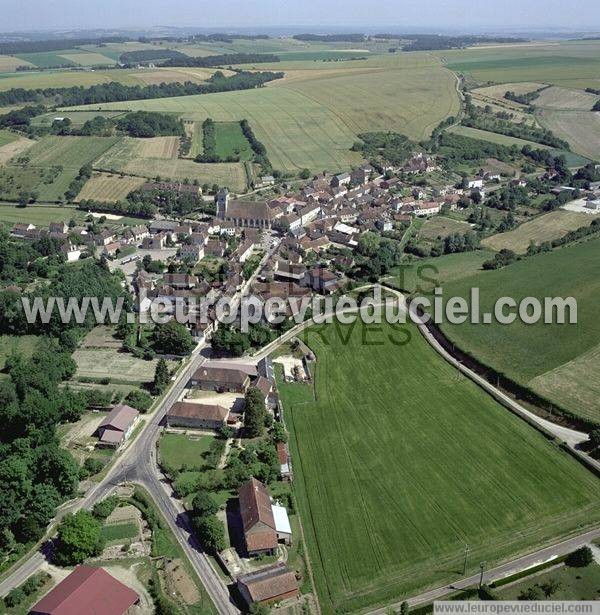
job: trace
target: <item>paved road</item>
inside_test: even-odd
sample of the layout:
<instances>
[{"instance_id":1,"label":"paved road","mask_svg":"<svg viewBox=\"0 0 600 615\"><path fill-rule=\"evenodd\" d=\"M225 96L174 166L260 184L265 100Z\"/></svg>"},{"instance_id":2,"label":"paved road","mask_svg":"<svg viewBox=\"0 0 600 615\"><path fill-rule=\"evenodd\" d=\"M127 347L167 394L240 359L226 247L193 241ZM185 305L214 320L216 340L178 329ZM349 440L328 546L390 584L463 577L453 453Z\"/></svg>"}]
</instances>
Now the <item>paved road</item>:
<instances>
[{"instance_id":1,"label":"paved road","mask_svg":"<svg viewBox=\"0 0 600 615\"><path fill-rule=\"evenodd\" d=\"M510 562L484 572L483 581L486 584L549 560L555 557L567 554L580 547L589 543L593 540L600 537L600 527L573 538L561 542ZM480 574L476 574L451 584L431 590L413 597L407 600L409 606L416 606L426 604L436 600L440 600L457 590L465 589L479 583ZM369 611L367 615L386 615L390 608L399 609L402 603L398 602L387 607Z\"/></svg>"}]
</instances>

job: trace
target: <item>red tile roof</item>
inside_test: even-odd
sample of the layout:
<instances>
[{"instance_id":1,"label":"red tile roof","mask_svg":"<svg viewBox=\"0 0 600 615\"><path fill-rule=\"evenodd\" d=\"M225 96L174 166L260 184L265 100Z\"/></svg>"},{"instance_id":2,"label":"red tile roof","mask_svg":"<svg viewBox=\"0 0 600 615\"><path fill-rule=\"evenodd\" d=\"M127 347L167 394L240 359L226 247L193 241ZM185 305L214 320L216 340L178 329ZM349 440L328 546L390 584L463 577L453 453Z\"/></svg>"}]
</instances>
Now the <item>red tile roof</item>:
<instances>
[{"instance_id":1,"label":"red tile roof","mask_svg":"<svg viewBox=\"0 0 600 615\"><path fill-rule=\"evenodd\" d=\"M104 569L85 566L79 566L35 605L30 612L33 615L122 615L139 600L138 594L110 575Z\"/></svg>"},{"instance_id":2,"label":"red tile roof","mask_svg":"<svg viewBox=\"0 0 600 615\"><path fill-rule=\"evenodd\" d=\"M225 421L230 411L220 405L204 404L178 401L168 410L168 416L187 418L194 418L202 420L221 421Z\"/></svg>"}]
</instances>

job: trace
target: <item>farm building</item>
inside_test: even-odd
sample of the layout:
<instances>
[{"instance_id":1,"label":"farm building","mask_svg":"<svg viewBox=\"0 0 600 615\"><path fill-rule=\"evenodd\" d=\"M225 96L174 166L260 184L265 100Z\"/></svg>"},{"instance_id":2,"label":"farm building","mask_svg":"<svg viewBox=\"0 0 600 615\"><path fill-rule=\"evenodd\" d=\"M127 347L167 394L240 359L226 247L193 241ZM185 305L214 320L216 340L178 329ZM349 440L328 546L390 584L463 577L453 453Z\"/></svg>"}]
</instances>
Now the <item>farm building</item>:
<instances>
[{"instance_id":1,"label":"farm building","mask_svg":"<svg viewBox=\"0 0 600 615\"><path fill-rule=\"evenodd\" d=\"M55 587L31 609L30 615L122 615L133 612L132 607L140 601L137 593L107 573L104 569L80 565L68 576Z\"/></svg>"},{"instance_id":2,"label":"farm building","mask_svg":"<svg viewBox=\"0 0 600 615\"><path fill-rule=\"evenodd\" d=\"M96 432L99 438L99 445L105 447L118 448L124 443L131 433L139 418L139 412L133 408L126 405L121 404L114 407L101 423Z\"/></svg>"},{"instance_id":3,"label":"farm building","mask_svg":"<svg viewBox=\"0 0 600 615\"><path fill-rule=\"evenodd\" d=\"M242 575L237 580L238 589L246 602L249 606L255 603L263 604L280 601L298 596L298 582L293 571L289 570L285 564L281 563L264 568L258 571Z\"/></svg>"},{"instance_id":4,"label":"farm building","mask_svg":"<svg viewBox=\"0 0 600 615\"><path fill-rule=\"evenodd\" d=\"M280 465L280 474L282 479L287 480L291 480L292 475L290 466L289 457L287 446L284 442L277 442L277 452Z\"/></svg>"},{"instance_id":5,"label":"farm building","mask_svg":"<svg viewBox=\"0 0 600 615\"><path fill-rule=\"evenodd\" d=\"M229 414L229 410L219 405L193 403L180 401L174 404L167 413L166 419L168 427L185 427L203 429L218 429L226 425Z\"/></svg>"},{"instance_id":6,"label":"farm building","mask_svg":"<svg viewBox=\"0 0 600 615\"><path fill-rule=\"evenodd\" d=\"M235 392L244 394L250 385L250 376L243 370L234 368L218 367L200 367L194 374L190 380L190 385L205 390L213 390L217 392Z\"/></svg>"},{"instance_id":7,"label":"farm building","mask_svg":"<svg viewBox=\"0 0 600 615\"><path fill-rule=\"evenodd\" d=\"M270 496L267 487L262 483L253 477L239 489L238 495L245 545L249 556L257 556L275 553L278 543L291 544L291 529L286 509L277 505L272 505Z\"/></svg>"}]
</instances>

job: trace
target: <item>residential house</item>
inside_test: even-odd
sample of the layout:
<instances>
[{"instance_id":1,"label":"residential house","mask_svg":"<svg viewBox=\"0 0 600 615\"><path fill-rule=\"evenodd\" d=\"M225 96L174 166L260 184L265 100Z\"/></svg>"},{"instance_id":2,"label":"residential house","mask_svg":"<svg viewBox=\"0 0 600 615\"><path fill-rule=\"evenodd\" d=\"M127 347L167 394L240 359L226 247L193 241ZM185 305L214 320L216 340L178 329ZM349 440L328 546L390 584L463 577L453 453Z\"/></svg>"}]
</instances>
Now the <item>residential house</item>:
<instances>
[{"instance_id":1,"label":"residential house","mask_svg":"<svg viewBox=\"0 0 600 615\"><path fill-rule=\"evenodd\" d=\"M229 410L221 405L196 403L177 401L168 411L166 417L167 427L183 427L201 429L212 429L216 430L226 425L229 414Z\"/></svg>"},{"instance_id":2,"label":"residential house","mask_svg":"<svg viewBox=\"0 0 600 615\"><path fill-rule=\"evenodd\" d=\"M323 294L331 294L340 288L340 280L334 273L322 267L318 267L307 272L306 281L308 285L316 292Z\"/></svg>"},{"instance_id":3,"label":"residential house","mask_svg":"<svg viewBox=\"0 0 600 615\"><path fill-rule=\"evenodd\" d=\"M231 392L245 394L250 384L250 376L244 370L237 368L210 366L203 366L196 370L190 380L190 386L199 388L203 390L211 390L219 392Z\"/></svg>"},{"instance_id":4,"label":"residential house","mask_svg":"<svg viewBox=\"0 0 600 615\"><path fill-rule=\"evenodd\" d=\"M349 185L351 181L351 177L350 173L343 173L334 176L331 181L330 185L334 187L345 186Z\"/></svg>"},{"instance_id":5,"label":"residential house","mask_svg":"<svg viewBox=\"0 0 600 615\"><path fill-rule=\"evenodd\" d=\"M189 261L195 264L199 262L204 256L204 245L192 245L184 244L179 247L178 251L178 255L180 259L184 260Z\"/></svg>"},{"instance_id":6,"label":"residential house","mask_svg":"<svg viewBox=\"0 0 600 615\"><path fill-rule=\"evenodd\" d=\"M99 438L99 445L105 447L118 448L127 440L139 418L139 412L133 408L123 404L119 404L107 415L97 428L96 433Z\"/></svg>"},{"instance_id":7,"label":"residential house","mask_svg":"<svg viewBox=\"0 0 600 615\"><path fill-rule=\"evenodd\" d=\"M199 283L198 277L194 275L178 273L169 273L164 275L164 283L176 289L191 289L196 287Z\"/></svg>"}]
</instances>

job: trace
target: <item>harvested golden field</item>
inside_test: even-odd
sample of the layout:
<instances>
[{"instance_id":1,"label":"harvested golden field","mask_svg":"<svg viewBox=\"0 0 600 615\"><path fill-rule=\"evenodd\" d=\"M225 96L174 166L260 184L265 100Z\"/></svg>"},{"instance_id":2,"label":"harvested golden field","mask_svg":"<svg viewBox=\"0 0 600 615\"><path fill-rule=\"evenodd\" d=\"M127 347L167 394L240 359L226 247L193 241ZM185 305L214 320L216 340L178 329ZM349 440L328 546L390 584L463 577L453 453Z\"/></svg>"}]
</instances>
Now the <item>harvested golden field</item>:
<instances>
[{"instance_id":1,"label":"harvested golden field","mask_svg":"<svg viewBox=\"0 0 600 615\"><path fill-rule=\"evenodd\" d=\"M600 113L588 111L565 111L545 109L538 115L538 119L543 126L550 129L559 137L568 141L571 146L572 150L594 160L600 159Z\"/></svg>"},{"instance_id":2,"label":"harvested golden field","mask_svg":"<svg viewBox=\"0 0 600 615\"><path fill-rule=\"evenodd\" d=\"M543 91L537 99L532 103L537 107L552 109L577 110L586 111L590 111L594 105L600 98L599 96L580 90L569 88L554 86Z\"/></svg>"},{"instance_id":3,"label":"harvested golden field","mask_svg":"<svg viewBox=\"0 0 600 615\"><path fill-rule=\"evenodd\" d=\"M18 66L33 66L30 62L13 56L0 55L0 72L11 72L15 71Z\"/></svg>"},{"instance_id":4,"label":"harvested golden field","mask_svg":"<svg viewBox=\"0 0 600 615\"><path fill-rule=\"evenodd\" d=\"M514 105L520 106L519 103L515 103L514 101L508 101L503 97L507 91L511 91L518 95L526 94L537 90L545 86L545 83L533 82L520 82L516 83L508 83L477 88L472 92L485 97L495 99L500 99Z\"/></svg>"},{"instance_id":5,"label":"harvested golden field","mask_svg":"<svg viewBox=\"0 0 600 615\"><path fill-rule=\"evenodd\" d=\"M201 83L205 81L213 75L216 70L211 68L190 67L188 68L167 68L145 69L140 69L132 75L139 83L148 85L159 84L165 82L183 82L190 81L196 83ZM232 71L226 70L221 71L227 76L233 75Z\"/></svg>"},{"instance_id":6,"label":"harvested golden field","mask_svg":"<svg viewBox=\"0 0 600 615\"><path fill-rule=\"evenodd\" d=\"M600 396L600 345L597 345L587 352L564 364L535 378L528 383L531 388L543 396L551 399L566 408L577 408L577 413L586 418L598 421L598 400Z\"/></svg>"},{"instance_id":7,"label":"harvested golden field","mask_svg":"<svg viewBox=\"0 0 600 615\"><path fill-rule=\"evenodd\" d=\"M496 234L481 241L482 246L496 250L509 249L517 253L525 253L531 242L538 244L562 237L568 232L584 226L589 226L595 217L585 213L557 210L538 217L519 226L512 231Z\"/></svg>"},{"instance_id":8,"label":"harvested golden field","mask_svg":"<svg viewBox=\"0 0 600 615\"><path fill-rule=\"evenodd\" d=\"M159 137L140 139L138 141L137 153L140 157L155 158L161 158L170 159L177 158L179 149L180 139L179 137L171 136L166 137Z\"/></svg>"},{"instance_id":9,"label":"harvested golden field","mask_svg":"<svg viewBox=\"0 0 600 615\"><path fill-rule=\"evenodd\" d=\"M115 202L124 200L129 193L137 189L144 183L145 179L140 177L122 176L103 173L94 173L92 177L88 180L75 200L77 202L84 200L94 200L108 202Z\"/></svg>"},{"instance_id":10,"label":"harvested golden field","mask_svg":"<svg viewBox=\"0 0 600 615\"><path fill-rule=\"evenodd\" d=\"M19 155L31 147L36 142L23 136L0 147L0 165L4 164L14 157Z\"/></svg>"}]
</instances>

